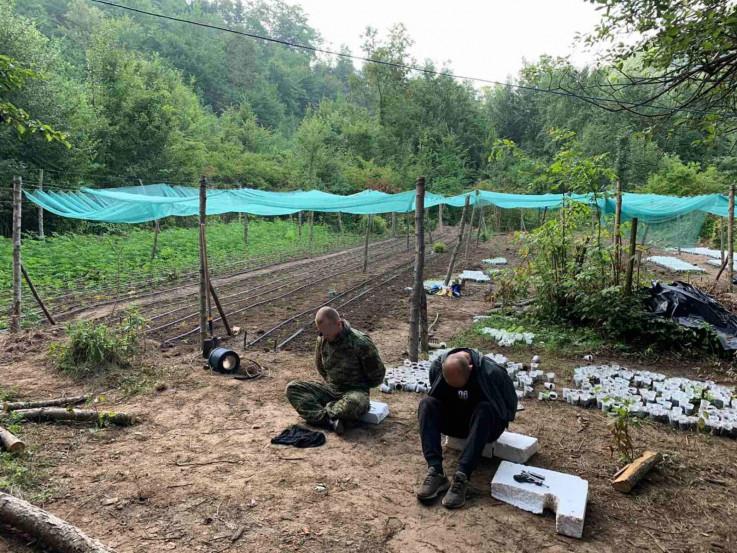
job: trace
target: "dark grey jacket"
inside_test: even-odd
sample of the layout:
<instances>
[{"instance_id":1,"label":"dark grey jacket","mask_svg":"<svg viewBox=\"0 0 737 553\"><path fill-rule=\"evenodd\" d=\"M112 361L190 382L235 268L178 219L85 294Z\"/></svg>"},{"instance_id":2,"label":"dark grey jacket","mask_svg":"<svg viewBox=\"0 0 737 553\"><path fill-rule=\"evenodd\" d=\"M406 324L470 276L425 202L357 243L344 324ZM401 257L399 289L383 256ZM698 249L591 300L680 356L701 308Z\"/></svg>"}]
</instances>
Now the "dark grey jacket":
<instances>
[{"instance_id":1,"label":"dark grey jacket","mask_svg":"<svg viewBox=\"0 0 737 553\"><path fill-rule=\"evenodd\" d=\"M514 420L517 408L517 397L512 380L505 369L476 350L468 348L455 348L435 359L430 367L429 374L431 385L430 396L438 396L441 388L449 386L442 377L442 366L447 356L461 350L466 350L471 353L473 369L477 376L479 385L485 398L492 406L498 417L508 423Z\"/></svg>"}]
</instances>

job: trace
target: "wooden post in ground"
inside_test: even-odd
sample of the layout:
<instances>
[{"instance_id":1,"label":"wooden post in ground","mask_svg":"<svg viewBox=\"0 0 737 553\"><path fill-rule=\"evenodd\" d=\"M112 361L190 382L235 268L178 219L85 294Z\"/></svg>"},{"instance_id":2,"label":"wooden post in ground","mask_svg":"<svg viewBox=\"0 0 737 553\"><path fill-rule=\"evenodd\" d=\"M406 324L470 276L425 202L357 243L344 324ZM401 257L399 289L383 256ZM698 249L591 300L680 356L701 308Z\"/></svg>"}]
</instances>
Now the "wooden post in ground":
<instances>
[{"instance_id":1,"label":"wooden post in ground","mask_svg":"<svg viewBox=\"0 0 737 553\"><path fill-rule=\"evenodd\" d=\"M43 208L39 206L38 209L38 239L45 239L44 224L44 212ZM40 168L39 173L39 182L38 187L39 191L43 191L44 174L44 170Z\"/></svg>"},{"instance_id":2,"label":"wooden post in ground","mask_svg":"<svg viewBox=\"0 0 737 553\"><path fill-rule=\"evenodd\" d=\"M624 295L630 295L632 291L633 272L636 255L637 232L638 222L638 218L633 218L631 222L631 230L629 254L625 279L625 284Z\"/></svg>"},{"instance_id":3,"label":"wooden post in ground","mask_svg":"<svg viewBox=\"0 0 737 553\"><path fill-rule=\"evenodd\" d=\"M212 299L215 303L228 336L232 336L233 334L231 327L229 323L225 312L220 301L216 291L210 280L208 274L208 286Z\"/></svg>"},{"instance_id":4,"label":"wooden post in ground","mask_svg":"<svg viewBox=\"0 0 737 553\"><path fill-rule=\"evenodd\" d=\"M734 228L735 206L735 184L730 185L729 197L727 231L727 258L729 281L729 288L731 291L733 287L734 271Z\"/></svg>"},{"instance_id":5,"label":"wooden post in ground","mask_svg":"<svg viewBox=\"0 0 737 553\"><path fill-rule=\"evenodd\" d=\"M477 210L479 195L477 189L475 201L472 209L470 222L469 224L468 235L466 241L464 256L464 262L468 264L469 246L471 241L473 229L473 224L475 219L475 215Z\"/></svg>"},{"instance_id":6,"label":"wooden post in ground","mask_svg":"<svg viewBox=\"0 0 737 553\"><path fill-rule=\"evenodd\" d=\"M369 248L370 234L372 222L372 214L368 214L366 222L366 227L364 248L363 267L363 272L366 273L368 265L368 252Z\"/></svg>"},{"instance_id":7,"label":"wooden post in ground","mask_svg":"<svg viewBox=\"0 0 737 553\"><path fill-rule=\"evenodd\" d=\"M485 214L485 210L483 206L479 206L479 213L480 217L478 225L476 241L476 246L478 247L480 243L480 238L482 231L482 226L484 232L486 231Z\"/></svg>"},{"instance_id":8,"label":"wooden post in ground","mask_svg":"<svg viewBox=\"0 0 737 553\"><path fill-rule=\"evenodd\" d=\"M311 248L313 244L313 239L314 215L314 211L310 211L309 222L309 244Z\"/></svg>"},{"instance_id":9,"label":"wooden post in ground","mask_svg":"<svg viewBox=\"0 0 737 553\"><path fill-rule=\"evenodd\" d=\"M622 187L621 180L618 178L616 182L616 203L614 225L614 240L615 252L614 256L615 274L615 283L619 284L620 280L621 266L621 250L622 246L621 235L621 220L622 198Z\"/></svg>"},{"instance_id":10,"label":"wooden post in ground","mask_svg":"<svg viewBox=\"0 0 737 553\"><path fill-rule=\"evenodd\" d=\"M10 332L19 332L21 325L21 299L22 295L21 288L22 284L21 280L22 276L21 271L21 232L22 210L22 178L19 176L13 177L12 206L12 242L13 246L12 255L12 283L13 291L10 322L9 326Z\"/></svg>"},{"instance_id":11,"label":"wooden post in ground","mask_svg":"<svg viewBox=\"0 0 737 553\"><path fill-rule=\"evenodd\" d=\"M397 216L396 212L392 212L391 215L391 234L393 238L396 238L397 234Z\"/></svg>"},{"instance_id":12,"label":"wooden post in ground","mask_svg":"<svg viewBox=\"0 0 737 553\"><path fill-rule=\"evenodd\" d=\"M720 249L720 260L722 264L725 259L725 249L724 222L724 218L720 217L719 220L719 227Z\"/></svg>"},{"instance_id":13,"label":"wooden post in ground","mask_svg":"<svg viewBox=\"0 0 737 553\"><path fill-rule=\"evenodd\" d=\"M303 211L299 211L298 214L298 238L301 238L302 234L303 217L302 212Z\"/></svg>"},{"instance_id":14,"label":"wooden post in ground","mask_svg":"<svg viewBox=\"0 0 737 553\"><path fill-rule=\"evenodd\" d=\"M416 184L415 215L415 258L412 297L410 303L408 353L409 360L414 362L418 361L418 354L420 335L421 305L422 297L425 293L423 284L424 258L424 211L425 177L418 177Z\"/></svg>"},{"instance_id":15,"label":"wooden post in ground","mask_svg":"<svg viewBox=\"0 0 737 553\"><path fill-rule=\"evenodd\" d=\"M248 244L249 224L249 220L248 213L243 212L243 232L244 248L246 248L247 250Z\"/></svg>"},{"instance_id":16,"label":"wooden post in ground","mask_svg":"<svg viewBox=\"0 0 737 553\"><path fill-rule=\"evenodd\" d=\"M200 180L199 197L199 292L199 310L200 332L200 344L204 357L205 349L205 343L208 337L207 322L207 310L208 284L206 272L206 263L203 236L205 235L206 215L207 189L207 179L203 175Z\"/></svg>"},{"instance_id":17,"label":"wooden post in ground","mask_svg":"<svg viewBox=\"0 0 737 553\"><path fill-rule=\"evenodd\" d=\"M458 255L463 238L465 229L465 222L466 216L470 202L470 195L466 195L465 202L461 217L457 242L454 247L444 282L445 287L449 285L454 267L456 259Z\"/></svg>"},{"instance_id":18,"label":"wooden post in ground","mask_svg":"<svg viewBox=\"0 0 737 553\"><path fill-rule=\"evenodd\" d=\"M410 233L409 228L410 230L409 217L409 213L405 214L406 237L406 250L409 251L410 247Z\"/></svg>"},{"instance_id":19,"label":"wooden post in ground","mask_svg":"<svg viewBox=\"0 0 737 553\"><path fill-rule=\"evenodd\" d=\"M443 217L443 204L441 203L439 204L438 205L438 229L441 234L444 228Z\"/></svg>"},{"instance_id":20,"label":"wooden post in ground","mask_svg":"<svg viewBox=\"0 0 737 553\"><path fill-rule=\"evenodd\" d=\"M430 217L429 209L425 209L425 225L427 229L429 241L431 245L433 244L432 227Z\"/></svg>"},{"instance_id":21,"label":"wooden post in ground","mask_svg":"<svg viewBox=\"0 0 737 553\"><path fill-rule=\"evenodd\" d=\"M338 223L339 231L341 235L344 233L343 223L342 220L342 216L341 212L337 212L337 219Z\"/></svg>"},{"instance_id":22,"label":"wooden post in ground","mask_svg":"<svg viewBox=\"0 0 737 553\"><path fill-rule=\"evenodd\" d=\"M51 314L46 307L39 295L25 268L21 262L21 268L22 274L26 281L33 296L45 315L50 324L55 325L56 322Z\"/></svg>"}]
</instances>

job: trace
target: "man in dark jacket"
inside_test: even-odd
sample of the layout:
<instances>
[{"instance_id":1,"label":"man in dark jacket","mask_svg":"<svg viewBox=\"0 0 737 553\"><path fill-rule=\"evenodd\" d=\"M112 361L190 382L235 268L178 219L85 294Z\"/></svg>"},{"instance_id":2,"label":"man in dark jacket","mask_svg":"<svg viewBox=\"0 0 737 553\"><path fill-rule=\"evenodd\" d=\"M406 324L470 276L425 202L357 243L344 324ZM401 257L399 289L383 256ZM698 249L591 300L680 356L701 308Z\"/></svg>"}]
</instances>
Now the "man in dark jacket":
<instances>
[{"instance_id":1,"label":"man in dark jacket","mask_svg":"<svg viewBox=\"0 0 737 553\"><path fill-rule=\"evenodd\" d=\"M326 382L293 381L288 384L286 391L287 398L299 414L310 424L333 430L340 435L344 430L344 422L359 420L369 409L369 389L380 384L385 376L385 369L376 347L368 336L353 328L331 307L323 307L316 313L315 322L319 333L315 353L316 370Z\"/></svg>"},{"instance_id":2,"label":"man in dark jacket","mask_svg":"<svg viewBox=\"0 0 737 553\"><path fill-rule=\"evenodd\" d=\"M431 389L427 397L421 400L418 411L423 454L428 464L427 475L417 494L419 501L428 502L446 492L442 502L446 508L458 508L464 505L469 477L476 466L487 443L495 441L515 417L517 406L517 398L513 383L505 369L474 349L456 348L437 358L430 367ZM451 484L443 472L441 434L468 439L460 456L458 467Z\"/></svg>"}]
</instances>

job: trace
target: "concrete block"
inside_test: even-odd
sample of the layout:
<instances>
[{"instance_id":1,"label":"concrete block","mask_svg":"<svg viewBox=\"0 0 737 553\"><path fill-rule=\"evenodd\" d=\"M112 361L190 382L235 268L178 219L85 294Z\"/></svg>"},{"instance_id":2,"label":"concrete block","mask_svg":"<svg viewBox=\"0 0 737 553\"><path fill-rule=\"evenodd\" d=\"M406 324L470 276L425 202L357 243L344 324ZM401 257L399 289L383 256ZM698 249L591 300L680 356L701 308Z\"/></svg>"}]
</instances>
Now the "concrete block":
<instances>
[{"instance_id":1,"label":"concrete block","mask_svg":"<svg viewBox=\"0 0 737 553\"><path fill-rule=\"evenodd\" d=\"M537 438L513 432L505 431L496 442L486 444L481 456L489 458L496 457L501 459L518 463L526 463L539 449L539 443ZM462 450L466 443L465 439L456 438L445 435L444 445L449 448L458 450Z\"/></svg>"},{"instance_id":2,"label":"concrete block","mask_svg":"<svg viewBox=\"0 0 737 553\"><path fill-rule=\"evenodd\" d=\"M360 418L361 422L372 424L380 424L389 414L389 408L387 404L382 402L371 400L369 411Z\"/></svg>"},{"instance_id":3,"label":"concrete block","mask_svg":"<svg viewBox=\"0 0 737 553\"><path fill-rule=\"evenodd\" d=\"M530 467L505 461L502 461L491 483L491 494L494 498L530 512L541 514L545 508L556 512L556 532L571 537L582 538L588 492L588 482L579 477L536 467ZM525 469L545 477L544 481L547 487L538 486L534 484L515 481L513 477Z\"/></svg>"}]
</instances>

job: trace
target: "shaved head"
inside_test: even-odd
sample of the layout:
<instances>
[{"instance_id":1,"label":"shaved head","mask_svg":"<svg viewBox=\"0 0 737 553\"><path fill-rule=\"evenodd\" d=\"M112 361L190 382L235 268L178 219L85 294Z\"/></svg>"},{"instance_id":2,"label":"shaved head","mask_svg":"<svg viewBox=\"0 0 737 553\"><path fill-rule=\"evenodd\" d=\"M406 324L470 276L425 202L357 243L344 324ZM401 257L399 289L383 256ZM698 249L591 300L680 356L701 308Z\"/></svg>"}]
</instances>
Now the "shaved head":
<instances>
[{"instance_id":1,"label":"shaved head","mask_svg":"<svg viewBox=\"0 0 737 553\"><path fill-rule=\"evenodd\" d=\"M468 353L462 351L448 355L442 366L442 371L443 377L447 384L454 388L462 388L466 386L470 377L472 369Z\"/></svg>"},{"instance_id":2,"label":"shaved head","mask_svg":"<svg viewBox=\"0 0 737 553\"><path fill-rule=\"evenodd\" d=\"M326 306L319 309L315 316L315 324L320 334L329 342L331 342L339 336L343 329L343 324L340 315L336 309Z\"/></svg>"}]
</instances>

